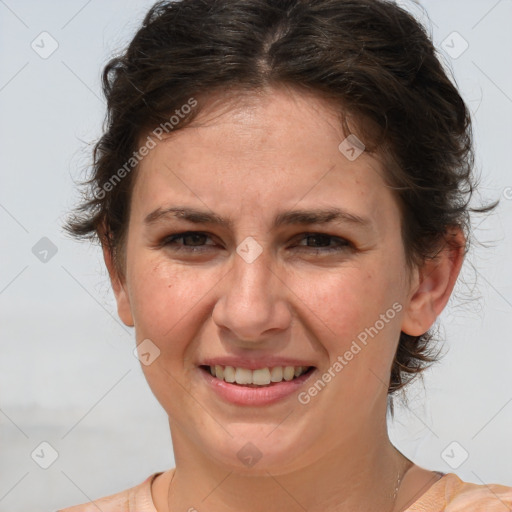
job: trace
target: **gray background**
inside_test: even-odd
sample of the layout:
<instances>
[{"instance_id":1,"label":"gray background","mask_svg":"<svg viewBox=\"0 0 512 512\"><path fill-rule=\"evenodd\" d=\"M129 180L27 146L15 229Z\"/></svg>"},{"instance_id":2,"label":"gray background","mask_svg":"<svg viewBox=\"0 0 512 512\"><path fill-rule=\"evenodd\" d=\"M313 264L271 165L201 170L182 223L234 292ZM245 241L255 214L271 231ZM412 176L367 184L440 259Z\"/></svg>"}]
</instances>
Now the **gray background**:
<instances>
[{"instance_id":1,"label":"gray background","mask_svg":"<svg viewBox=\"0 0 512 512\"><path fill-rule=\"evenodd\" d=\"M0 303L0 512L47 511L96 498L136 485L152 473L174 466L166 416L149 390L133 352L133 333L119 322L99 249L67 239L60 228L66 213L79 198L73 180L80 180L90 160L91 143L99 136L104 113L99 76L108 58L127 43L152 2L143 0L0 1L0 148L1 162L0 211L1 234ZM452 300L440 319L446 354L442 362L427 373L424 380L409 390L409 406L399 406L389 429L393 440L405 454L424 467L457 473L463 479L477 483L512 484L512 442L512 343L509 323L512 312L512 181L510 151L512 139L512 31L512 0L444 1L425 0L422 4L430 16L429 31L474 115L477 168L482 177L481 194L475 201L502 198L500 208L490 216L475 219L475 238L490 247L474 246ZM52 449L40 443L48 442L59 456L46 470L39 466L51 463ZM424 16L413 2L400 1L424 20ZM55 40L59 46L52 55L43 55L51 50Z\"/></svg>"}]
</instances>

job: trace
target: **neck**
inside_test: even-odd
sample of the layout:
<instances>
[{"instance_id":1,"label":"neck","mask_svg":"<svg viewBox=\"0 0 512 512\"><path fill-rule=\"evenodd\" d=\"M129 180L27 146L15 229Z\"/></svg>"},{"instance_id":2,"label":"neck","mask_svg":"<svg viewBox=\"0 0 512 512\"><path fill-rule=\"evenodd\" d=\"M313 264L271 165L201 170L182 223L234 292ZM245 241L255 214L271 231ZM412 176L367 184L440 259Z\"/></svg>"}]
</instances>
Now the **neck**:
<instances>
[{"instance_id":1,"label":"neck","mask_svg":"<svg viewBox=\"0 0 512 512\"><path fill-rule=\"evenodd\" d=\"M313 461L305 457L294 462L293 469L265 468L257 464L249 471L239 471L235 468L223 465L206 458L175 424L171 430L176 460L176 468L171 487L165 490L165 497L160 495L155 502L159 512L178 510L201 510L206 508L211 512L233 512L243 510L254 512L279 512L284 509L313 512L356 512L372 510L391 512L395 510L395 489L409 465L409 461L395 449L389 440L386 429L378 434L365 432L355 438L345 439L337 445L324 450L321 457Z\"/></svg>"}]
</instances>

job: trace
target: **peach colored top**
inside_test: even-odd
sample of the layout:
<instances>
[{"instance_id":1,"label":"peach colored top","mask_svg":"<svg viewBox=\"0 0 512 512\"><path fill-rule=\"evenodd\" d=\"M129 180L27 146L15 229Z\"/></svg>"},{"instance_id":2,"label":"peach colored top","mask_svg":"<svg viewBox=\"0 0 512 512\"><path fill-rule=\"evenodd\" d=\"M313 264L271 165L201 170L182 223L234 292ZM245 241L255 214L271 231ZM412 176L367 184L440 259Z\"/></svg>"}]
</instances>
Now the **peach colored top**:
<instances>
[{"instance_id":1,"label":"peach colored top","mask_svg":"<svg viewBox=\"0 0 512 512\"><path fill-rule=\"evenodd\" d=\"M494 484L486 485L481 485L463 482L456 474L448 473L437 481L412 505L405 512L512 512L512 487ZM82 505L78 505L63 509L57 512L105 512L157 512L152 499L151 486L153 479L162 472L150 476L142 483L124 491Z\"/></svg>"}]
</instances>

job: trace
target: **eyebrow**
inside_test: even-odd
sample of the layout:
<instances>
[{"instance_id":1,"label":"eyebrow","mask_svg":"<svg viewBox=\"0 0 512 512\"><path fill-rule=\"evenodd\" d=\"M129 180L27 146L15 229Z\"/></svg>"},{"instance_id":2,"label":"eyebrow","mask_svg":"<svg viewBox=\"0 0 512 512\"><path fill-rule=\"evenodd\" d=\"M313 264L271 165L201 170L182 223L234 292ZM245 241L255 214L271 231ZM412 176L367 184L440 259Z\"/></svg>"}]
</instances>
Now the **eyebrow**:
<instances>
[{"instance_id":1,"label":"eyebrow","mask_svg":"<svg viewBox=\"0 0 512 512\"><path fill-rule=\"evenodd\" d=\"M273 229L277 228L283 225L295 225L318 224L336 223L357 225L367 229L373 227L373 222L368 218L357 215L336 207L323 208L325 209L292 210L279 213L275 218L273 224ZM169 217L173 217L197 224L211 224L221 226L229 229L233 229L233 221L229 218L224 218L212 212L189 207L177 207L158 208L146 216L144 222L148 226L156 223Z\"/></svg>"}]
</instances>

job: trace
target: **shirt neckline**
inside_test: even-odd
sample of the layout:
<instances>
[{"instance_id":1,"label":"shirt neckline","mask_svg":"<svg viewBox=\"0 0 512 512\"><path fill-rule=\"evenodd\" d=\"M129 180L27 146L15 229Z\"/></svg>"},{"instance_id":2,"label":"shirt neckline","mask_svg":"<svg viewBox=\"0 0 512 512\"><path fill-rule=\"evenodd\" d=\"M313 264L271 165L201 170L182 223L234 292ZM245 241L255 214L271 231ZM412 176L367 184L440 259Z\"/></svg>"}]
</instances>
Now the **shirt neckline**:
<instances>
[{"instance_id":1,"label":"shirt neckline","mask_svg":"<svg viewBox=\"0 0 512 512\"><path fill-rule=\"evenodd\" d=\"M134 501L134 506L133 511L130 507L130 512L139 512L142 510L145 512L158 512L154 503L152 495L152 484L157 477L165 472L163 471L150 475L146 481L141 493L137 495ZM433 472L441 476L419 496L414 502L407 506L406 512L423 500L427 498L443 480L451 474L438 471ZM176 468L172 468L173 473Z\"/></svg>"}]
</instances>

